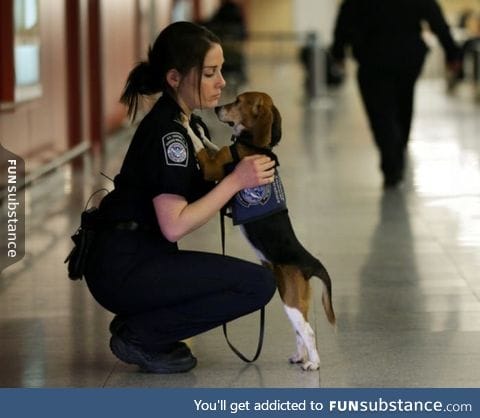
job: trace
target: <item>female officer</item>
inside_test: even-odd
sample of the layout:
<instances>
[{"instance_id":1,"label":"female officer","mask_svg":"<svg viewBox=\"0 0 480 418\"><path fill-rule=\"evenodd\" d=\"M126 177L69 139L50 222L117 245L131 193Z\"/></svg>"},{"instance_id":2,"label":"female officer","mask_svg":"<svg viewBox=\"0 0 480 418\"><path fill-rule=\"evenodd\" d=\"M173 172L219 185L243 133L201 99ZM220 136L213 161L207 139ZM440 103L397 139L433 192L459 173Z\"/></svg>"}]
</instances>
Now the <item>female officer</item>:
<instances>
[{"instance_id":1,"label":"female officer","mask_svg":"<svg viewBox=\"0 0 480 418\"><path fill-rule=\"evenodd\" d=\"M177 22L164 29L150 48L147 61L139 63L130 73L121 100L128 106L130 116L135 117L139 95L162 95L141 122L132 140L119 173L114 180L114 189L100 204L101 227L94 242L85 275L90 291L100 304L117 315L111 323L110 349L122 361L140 366L145 371L160 373L186 372L196 365L196 359L182 340L259 309L271 299L275 290L274 278L270 271L256 264L215 254L178 250L177 241L209 220L241 189L266 184L273 181L275 163L265 156L255 156L242 160L233 172L216 185L204 181L195 160L193 146L185 128L178 122L181 112L187 116L193 129L200 124L208 135L208 130L199 117L192 113L193 109L212 108L217 105L225 82L222 76L223 53L217 37L203 27L187 22Z\"/></svg>"}]
</instances>

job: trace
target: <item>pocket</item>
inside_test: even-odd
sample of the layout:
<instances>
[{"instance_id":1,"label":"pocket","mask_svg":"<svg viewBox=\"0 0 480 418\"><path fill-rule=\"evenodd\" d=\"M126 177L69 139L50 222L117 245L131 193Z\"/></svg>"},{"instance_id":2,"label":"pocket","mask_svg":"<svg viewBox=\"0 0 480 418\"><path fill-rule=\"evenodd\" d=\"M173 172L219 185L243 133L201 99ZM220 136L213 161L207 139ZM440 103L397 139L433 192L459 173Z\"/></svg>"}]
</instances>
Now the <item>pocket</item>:
<instances>
[{"instance_id":1,"label":"pocket","mask_svg":"<svg viewBox=\"0 0 480 418\"><path fill-rule=\"evenodd\" d=\"M109 252L111 252L118 255L118 256L130 254L136 254L139 248L140 235L137 231L119 230L112 230L109 234L109 239L107 240L107 244L109 247Z\"/></svg>"},{"instance_id":2,"label":"pocket","mask_svg":"<svg viewBox=\"0 0 480 418\"><path fill-rule=\"evenodd\" d=\"M85 274L87 266L87 260L92 247L95 235L94 230L80 228L75 234L71 237L75 245L65 261L68 265L68 275L71 280L81 280Z\"/></svg>"},{"instance_id":3,"label":"pocket","mask_svg":"<svg viewBox=\"0 0 480 418\"><path fill-rule=\"evenodd\" d=\"M140 258L140 237L136 231L113 230L108 232L108 237L102 241L101 246L100 264L102 265L102 270L106 272L109 279L107 280L112 280L118 284L120 284L126 276L130 275L135 267L138 263Z\"/></svg>"}]
</instances>

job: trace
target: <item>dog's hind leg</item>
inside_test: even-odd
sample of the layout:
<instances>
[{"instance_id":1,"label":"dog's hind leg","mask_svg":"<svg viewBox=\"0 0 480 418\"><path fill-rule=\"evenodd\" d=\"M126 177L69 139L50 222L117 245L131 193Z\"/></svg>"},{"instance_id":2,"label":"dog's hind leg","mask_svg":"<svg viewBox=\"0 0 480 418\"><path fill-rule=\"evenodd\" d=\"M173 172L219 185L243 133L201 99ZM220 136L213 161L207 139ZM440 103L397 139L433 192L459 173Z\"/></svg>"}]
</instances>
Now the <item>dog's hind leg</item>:
<instances>
[{"instance_id":1,"label":"dog's hind leg","mask_svg":"<svg viewBox=\"0 0 480 418\"><path fill-rule=\"evenodd\" d=\"M307 361L308 357L308 354L307 349L303 341L303 339L297 331L295 331L296 333L296 352L289 358L289 362L293 364L303 363ZM287 309L289 309L285 304L284 308L290 319L290 316Z\"/></svg>"},{"instance_id":2,"label":"dog's hind leg","mask_svg":"<svg viewBox=\"0 0 480 418\"><path fill-rule=\"evenodd\" d=\"M284 303L284 308L290 321L295 329L297 341L297 351L289 360L294 363L302 363L302 370L317 370L320 364L320 360L316 346L314 331L308 322L308 313L310 297L310 287L308 282L304 277L301 271L296 266L275 266L275 271L278 282L278 286L281 298Z\"/></svg>"},{"instance_id":3,"label":"dog's hind leg","mask_svg":"<svg viewBox=\"0 0 480 418\"><path fill-rule=\"evenodd\" d=\"M320 358L316 346L314 332L309 323L298 309L285 305L284 308L297 334L297 352L290 358L290 362L302 363L302 369L307 371L319 369L320 364Z\"/></svg>"}]
</instances>

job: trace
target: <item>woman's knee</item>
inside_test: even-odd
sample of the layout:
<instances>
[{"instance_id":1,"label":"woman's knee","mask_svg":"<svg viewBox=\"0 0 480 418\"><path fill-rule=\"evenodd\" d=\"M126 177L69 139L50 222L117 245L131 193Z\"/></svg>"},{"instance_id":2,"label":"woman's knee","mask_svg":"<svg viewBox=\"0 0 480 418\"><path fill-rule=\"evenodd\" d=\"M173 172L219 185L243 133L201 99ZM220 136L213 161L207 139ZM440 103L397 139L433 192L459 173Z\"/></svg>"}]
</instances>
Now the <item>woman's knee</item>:
<instances>
[{"instance_id":1,"label":"woman's knee","mask_svg":"<svg viewBox=\"0 0 480 418\"><path fill-rule=\"evenodd\" d=\"M224 277L229 283L229 289L245 296L249 303L254 308L258 308L268 303L275 293L276 289L276 281L273 272L269 269L258 264L232 258L224 258L224 261L228 263L223 271Z\"/></svg>"},{"instance_id":2,"label":"woman's knee","mask_svg":"<svg viewBox=\"0 0 480 418\"><path fill-rule=\"evenodd\" d=\"M276 281L274 275L272 271L268 269L263 267L259 267L257 275L255 277L255 286L256 284L255 294L257 295L257 299L260 306L264 306L271 300L275 293L276 289Z\"/></svg>"}]
</instances>

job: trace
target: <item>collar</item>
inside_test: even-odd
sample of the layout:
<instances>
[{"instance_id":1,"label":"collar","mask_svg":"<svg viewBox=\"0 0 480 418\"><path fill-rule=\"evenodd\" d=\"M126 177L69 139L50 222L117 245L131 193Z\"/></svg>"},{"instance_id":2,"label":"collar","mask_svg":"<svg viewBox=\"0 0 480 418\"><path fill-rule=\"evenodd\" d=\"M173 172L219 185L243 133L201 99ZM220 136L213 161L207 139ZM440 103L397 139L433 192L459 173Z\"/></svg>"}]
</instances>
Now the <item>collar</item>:
<instances>
[{"instance_id":1,"label":"collar","mask_svg":"<svg viewBox=\"0 0 480 418\"><path fill-rule=\"evenodd\" d=\"M257 146L253 144L253 136L251 133L243 131L239 136L232 135L231 140L233 143L230 147L232 155L236 163L240 160L235 146L237 143L245 146L249 148L254 150L256 153L268 156L275 161L275 166L280 166L279 161L277 156L273 152L270 148L266 148Z\"/></svg>"},{"instance_id":2,"label":"collar","mask_svg":"<svg viewBox=\"0 0 480 418\"><path fill-rule=\"evenodd\" d=\"M165 110L165 108L168 109L168 112L173 119L183 112L180 106L172 96L167 92L163 92L162 94L155 104L153 108L162 108L163 113Z\"/></svg>"},{"instance_id":3,"label":"collar","mask_svg":"<svg viewBox=\"0 0 480 418\"><path fill-rule=\"evenodd\" d=\"M238 142L237 141L249 146L254 147L253 142L253 136L250 132L244 131L242 131L239 136L237 136L233 134L231 138L232 143Z\"/></svg>"},{"instance_id":4,"label":"collar","mask_svg":"<svg viewBox=\"0 0 480 418\"><path fill-rule=\"evenodd\" d=\"M177 122L180 127L184 128L182 124L179 122L179 117L183 110L173 97L169 93L165 92L158 99L154 106L154 108L157 113L159 112L165 117L172 120ZM190 116L189 123L191 127L198 136L196 124L201 124L204 130L207 129L201 117L193 112L192 112Z\"/></svg>"}]
</instances>

